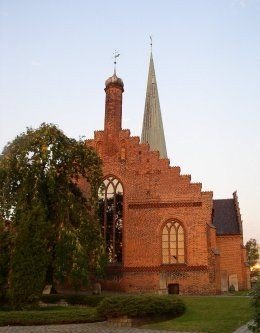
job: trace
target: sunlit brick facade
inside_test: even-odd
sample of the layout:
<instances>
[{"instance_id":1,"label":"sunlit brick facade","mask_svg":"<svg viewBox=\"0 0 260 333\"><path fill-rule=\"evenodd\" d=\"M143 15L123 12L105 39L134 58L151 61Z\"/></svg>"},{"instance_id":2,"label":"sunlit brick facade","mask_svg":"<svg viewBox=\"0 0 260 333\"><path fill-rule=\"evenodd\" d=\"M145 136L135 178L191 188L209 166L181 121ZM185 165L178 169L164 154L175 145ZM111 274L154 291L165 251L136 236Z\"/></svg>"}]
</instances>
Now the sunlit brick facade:
<instances>
[{"instance_id":1,"label":"sunlit brick facade","mask_svg":"<svg viewBox=\"0 0 260 333\"><path fill-rule=\"evenodd\" d=\"M168 158L160 158L158 151L150 151L148 144L141 144L139 137L130 136L130 131L121 129L122 109L122 97L124 89L123 82L114 74L106 83L105 121L104 130L94 132L94 139L86 140L86 145L92 147L97 151L103 162L104 186L100 188L100 217L102 230L106 243L109 260L106 279L101 281L103 289L130 292L142 292L196 294L214 294L229 288L230 284L237 284L239 289L248 289L248 268L245 261L245 251L243 244L242 222L237 208L235 222L238 226L236 231L231 225L231 233L225 234L225 230L218 235L219 226L215 223L216 213L221 214L219 207L214 209L213 192L203 192L201 183L192 183L190 175L181 175L179 167L171 167ZM237 197L233 197L233 203L238 205Z\"/></svg>"}]
</instances>

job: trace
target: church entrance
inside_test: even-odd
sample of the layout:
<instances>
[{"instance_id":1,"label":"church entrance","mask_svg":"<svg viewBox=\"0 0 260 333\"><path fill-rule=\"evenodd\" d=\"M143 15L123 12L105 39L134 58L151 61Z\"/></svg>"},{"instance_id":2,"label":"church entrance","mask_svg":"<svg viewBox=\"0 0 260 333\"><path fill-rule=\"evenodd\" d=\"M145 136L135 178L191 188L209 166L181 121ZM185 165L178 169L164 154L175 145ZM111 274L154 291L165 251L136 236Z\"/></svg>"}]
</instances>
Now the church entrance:
<instances>
[{"instance_id":1,"label":"church entrance","mask_svg":"<svg viewBox=\"0 0 260 333\"><path fill-rule=\"evenodd\" d=\"M168 294L179 294L179 284L175 284L177 283L173 284L168 284Z\"/></svg>"}]
</instances>

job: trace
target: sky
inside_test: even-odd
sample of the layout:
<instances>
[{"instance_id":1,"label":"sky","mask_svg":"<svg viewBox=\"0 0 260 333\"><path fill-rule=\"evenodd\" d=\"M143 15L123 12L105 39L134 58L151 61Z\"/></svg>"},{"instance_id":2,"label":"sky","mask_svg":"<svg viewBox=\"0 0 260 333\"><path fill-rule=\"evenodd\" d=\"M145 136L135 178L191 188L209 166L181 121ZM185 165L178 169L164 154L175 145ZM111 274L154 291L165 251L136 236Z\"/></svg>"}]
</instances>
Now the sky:
<instances>
[{"instance_id":1,"label":"sky","mask_svg":"<svg viewBox=\"0 0 260 333\"><path fill-rule=\"evenodd\" d=\"M43 122L56 124L67 135L77 139L81 137L92 138L94 130L104 129L104 82L113 72L113 53L116 48L120 54L116 72L124 80L125 90L123 104L123 128L131 129L131 134L140 136L141 132L149 61L150 43L149 36L153 35L153 53L168 155L173 166L181 166L181 174L190 174L193 182L202 182L204 191L213 191L215 199L231 198L234 191L238 193L244 229L244 241L254 238L260 241L260 0L192 0L132 1L51 0L0 0L0 150L28 127L37 128Z\"/></svg>"}]
</instances>

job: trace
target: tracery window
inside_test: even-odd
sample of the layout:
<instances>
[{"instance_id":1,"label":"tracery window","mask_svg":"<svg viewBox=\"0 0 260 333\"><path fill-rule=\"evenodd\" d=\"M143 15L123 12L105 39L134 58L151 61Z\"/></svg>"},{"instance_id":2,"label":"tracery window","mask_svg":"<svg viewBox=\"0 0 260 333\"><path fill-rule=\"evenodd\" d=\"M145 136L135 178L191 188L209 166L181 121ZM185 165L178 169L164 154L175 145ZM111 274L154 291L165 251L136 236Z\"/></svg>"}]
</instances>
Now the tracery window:
<instances>
[{"instance_id":1,"label":"tracery window","mask_svg":"<svg viewBox=\"0 0 260 333\"><path fill-rule=\"evenodd\" d=\"M182 226L179 222L175 221L169 221L164 227L162 233L162 260L163 264L173 264L184 263L185 261L185 247L184 230Z\"/></svg>"},{"instance_id":2,"label":"tracery window","mask_svg":"<svg viewBox=\"0 0 260 333\"><path fill-rule=\"evenodd\" d=\"M99 189L98 195L99 199L99 217L103 235L105 242L106 246L106 250L108 257L109 263L122 263L122 239L123 217L123 189L122 185L118 179L113 176L110 176L105 179Z\"/></svg>"}]
</instances>

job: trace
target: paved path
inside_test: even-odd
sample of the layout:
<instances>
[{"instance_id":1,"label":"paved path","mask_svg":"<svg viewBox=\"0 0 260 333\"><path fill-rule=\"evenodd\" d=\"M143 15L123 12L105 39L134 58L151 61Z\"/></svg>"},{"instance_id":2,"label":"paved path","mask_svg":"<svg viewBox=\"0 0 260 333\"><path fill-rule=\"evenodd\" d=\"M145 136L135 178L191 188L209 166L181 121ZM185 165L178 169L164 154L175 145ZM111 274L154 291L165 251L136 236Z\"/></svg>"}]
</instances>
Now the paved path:
<instances>
[{"instance_id":1,"label":"paved path","mask_svg":"<svg viewBox=\"0 0 260 333\"><path fill-rule=\"evenodd\" d=\"M186 333L184 332L179 332L170 330L164 331L166 330L152 330L148 329L128 328L118 328L111 326L104 322L102 323L97 323L77 324L55 325L33 326L8 326L0 327L0 333ZM248 333L250 332L247 327L247 325L244 325L232 333Z\"/></svg>"},{"instance_id":2,"label":"paved path","mask_svg":"<svg viewBox=\"0 0 260 333\"><path fill-rule=\"evenodd\" d=\"M184 332L157 330L141 329L133 328L117 328L109 325L103 322L103 323L74 324L58 325L34 326L10 326L0 327L0 333L186 333Z\"/></svg>"},{"instance_id":3,"label":"paved path","mask_svg":"<svg viewBox=\"0 0 260 333\"><path fill-rule=\"evenodd\" d=\"M248 326L248 324L245 324L247 325L242 326L232 333L251 333L251 331L249 331Z\"/></svg>"},{"instance_id":4,"label":"paved path","mask_svg":"<svg viewBox=\"0 0 260 333\"><path fill-rule=\"evenodd\" d=\"M186 333L184 332L170 331L142 329L134 328L118 328L111 326L104 322L102 323L98 323L76 324L56 325L36 326L10 326L0 327L0 333Z\"/></svg>"}]
</instances>

